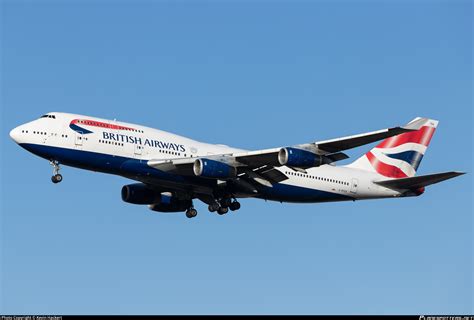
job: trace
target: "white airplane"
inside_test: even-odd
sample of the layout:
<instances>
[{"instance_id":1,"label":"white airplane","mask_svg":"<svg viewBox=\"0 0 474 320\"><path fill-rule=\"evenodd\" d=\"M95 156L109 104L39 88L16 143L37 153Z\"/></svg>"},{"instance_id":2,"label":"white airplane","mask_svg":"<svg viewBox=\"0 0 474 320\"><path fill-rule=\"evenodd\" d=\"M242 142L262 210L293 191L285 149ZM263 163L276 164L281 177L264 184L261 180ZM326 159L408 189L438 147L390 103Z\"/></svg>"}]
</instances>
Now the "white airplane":
<instances>
[{"instance_id":1,"label":"white airplane","mask_svg":"<svg viewBox=\"0 0 474 320\"><path fill-rule=\"evenodd\" d=\"M237 199L250 197L282 202L309 203L407 197L418 196L424 193L425 187L464 174L460 172L448 172L415 177L417 170L438 125L438 121L419 117L404 126L331 140L286 147L255 151L242 150L222 145L207 144L148 127L74 114L51 112L12 130L9 135L19 145L30 152L49 161L54 168L51 182L58 183L64 179L59 173L61 164L78 168L123 176L140 182L124 186L121 193L124 202L141 205L148 205L151 210L159 212L185 212L188 219L198 216L193 204L193 199L198 199L209 205L209 211L222 215L241 208ZM349 158L343 151L371 143L384 139L379 145L351 164L344 166L335 166L335 162Z\"/></svg>"}]
</instances>

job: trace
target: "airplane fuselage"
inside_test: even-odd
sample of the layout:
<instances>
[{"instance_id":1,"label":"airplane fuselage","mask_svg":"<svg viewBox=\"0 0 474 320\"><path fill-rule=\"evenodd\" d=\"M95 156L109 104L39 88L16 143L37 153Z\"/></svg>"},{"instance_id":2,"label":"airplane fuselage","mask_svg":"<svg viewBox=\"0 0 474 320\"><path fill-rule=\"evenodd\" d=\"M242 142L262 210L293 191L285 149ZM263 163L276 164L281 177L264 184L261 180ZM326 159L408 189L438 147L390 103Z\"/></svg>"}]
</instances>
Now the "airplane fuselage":
<instances>
[{"instance_id":1,"label":"airplane fuselage","mask_svg":"<svg viewBox=\"0 0 474 320\"><path fill-rule=\"evenodd\" d=\"M173 191L193 193L197 195L212 195L219 186L226 182L189 175L175 174L150 167L147 162L158 159L163 161L175 159L203 158L223 154L230 155L246 151L222 145L203 143L174 134L143 126L118 121L73 114L52 112L38 119L20 126L12 130L10 135L18 144L30 152L45 159L69 166L94 171L118 175L155 186L164 192L169 189ZM289 178L273 185L259 184L257 192L246 191L245 186L235 193L235 197L253 197L275 201L299 203L312 203L334 201L350 201L368 199L400 197L402 193L378 185L373 182L380 180L380 176L374 173L343 166L327 165L301 170L282 166L275 168Z\"/></svg>"}]
</instances>

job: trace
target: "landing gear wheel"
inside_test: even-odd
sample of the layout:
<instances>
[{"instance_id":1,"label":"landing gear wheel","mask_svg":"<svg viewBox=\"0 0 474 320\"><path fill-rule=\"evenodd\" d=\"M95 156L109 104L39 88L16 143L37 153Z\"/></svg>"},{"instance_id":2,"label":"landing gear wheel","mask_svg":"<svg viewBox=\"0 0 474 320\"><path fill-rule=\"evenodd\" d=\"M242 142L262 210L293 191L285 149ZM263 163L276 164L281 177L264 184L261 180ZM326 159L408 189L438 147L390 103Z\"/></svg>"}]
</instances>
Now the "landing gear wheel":
<instances>
[{"instance_id":1,"label":"landing gear wheel","mask_svg":"<svg viewBox=\"0 0 474 320\"><path fill-rule=\"evenodd\" d=\"M52 182L55 184L60 183L63 179L63 178L61 174L55 174L57 175L53 175L51 178Z\"/></svg>"},{"instance_id":2,"label":"landing gear wheel","mask_svg":"<svg viewBox=\"0 0 474 320\"><path fill-rule=\"evenodd\" d=\"M217 212L219 215L224 215L228 213L229 209L230 208L224 208L222 207L218 209Z\"/></svg>"},{"instance_id":3,"label":"landing gear wheel","mask_svg":"<svg viewBox=\"0 0 474 320\"><path fill-rule=\"evenodd\" d=\"M55 160L51 160L50 163L53 167L53 175L51 178L52 182L56 184L61 182L63 179L62 175L59 174L60 166L59 167L59 162Z\"/></svg>"},{"instance_id":4,"label":"landing gear wheel","mask_svg":"<svg viewBox=\"0 0 474 320\"><path fill-rule=\"evenodd\" d=\"M219 211L217 210L221 207L220 206L218 203L212 203L214 204L210 204L208 208L208 209L210 212L214 212Z\"/></svg>"},{"instance_id":5,"label":"landing gear wheel","mask_svg":"<svg viewBox=\"0 0 474 320\"><path fill-rule=\"evenodd\" d=\"M232 203L232 200L229 198L223 198L220 202L221 207L225 208L229 208Z\"/></svg>"},{"instance_id":6,"label":"landing gear wheel","mask_svg":"<svg viewBox=\"0 0 474 320\"><path fill-rule=\"evenodd\" d=\"M231 207L229 207L231 211L236 211L240 209L241 207L240 203L238 201L234 201L230 206Z\"/></svg>"},{"instance_id":7,"label":"landing gear wheel","mask_svg":"<svg viewBox=\"0 0 474 320\"><path fill-rule=\"evenodd\" d=\"M190 219L196 217L198 213L196 212L198 211L193 208L186 210L186 217Z\"/></svg>"}]
</instances>

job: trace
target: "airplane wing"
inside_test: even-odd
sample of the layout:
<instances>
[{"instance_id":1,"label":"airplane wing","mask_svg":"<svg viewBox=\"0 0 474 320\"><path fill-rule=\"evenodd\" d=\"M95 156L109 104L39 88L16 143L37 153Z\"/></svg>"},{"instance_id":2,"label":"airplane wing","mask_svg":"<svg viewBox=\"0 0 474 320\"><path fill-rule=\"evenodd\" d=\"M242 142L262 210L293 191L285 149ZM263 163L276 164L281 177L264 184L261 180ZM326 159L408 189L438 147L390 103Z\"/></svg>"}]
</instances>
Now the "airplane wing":
<instances>
[{"instance_id":1,"label":"airplane wing","mask_svg":"<svg viewBox=\"0 0 474 320\"><path fill-rule=\"evenodd\" d=\"M277 148L247 152L215 155L198 158L175 159L169 160L149 160L148 165L154 168L172 173L187 175L194 175L193 169L195 162L201 159L211 160L220 163L236 168L236 175L228 178L231 179L238 177L246 177L265 185L279 182L288 178L273 168L285 165L298 171L343 160L349 157L341 151L347 150L394 136L407 132L419 130L425 122L426 118L417 118L406 125L357 135L324 141L298 145L290 147Z\"/></svg>"},{"instance_id":2,"label":"airplane wing","mask_svg":"<svg viewBox=\"0 0 474 320\"><path fill-rule=\"evenodd\" d=\"M397 127L351 136L335 139L294 146L294 148L305 150L316 154L329 157L329 160L333 160L332 162L340 161L349 158L342 151L348 150L407 132L412 131L416 131L420 129L427 119L423 118L418 119L413 121L404 126ZM257 165L271 164L276 166L280 166L278 159L278 155L282 148L275 148L266 150L249 152L244 154L236 154L234 155L239 162L249 165Z\"/></svg>"},{"instance_id":3,"label":"airplane wing","mask_svg":"<svg viewBox=\"0 0 474 320\"><path fill-rule=\"evenodd\" d=\"M414 190L445 181L456 177L465 174L464 172L447 172L443 173L439 173L430 175L419 176L407 178L380 181L374 182L377 184L386 187L390 189L403 190Z\"/></svg>"}]
</instances>

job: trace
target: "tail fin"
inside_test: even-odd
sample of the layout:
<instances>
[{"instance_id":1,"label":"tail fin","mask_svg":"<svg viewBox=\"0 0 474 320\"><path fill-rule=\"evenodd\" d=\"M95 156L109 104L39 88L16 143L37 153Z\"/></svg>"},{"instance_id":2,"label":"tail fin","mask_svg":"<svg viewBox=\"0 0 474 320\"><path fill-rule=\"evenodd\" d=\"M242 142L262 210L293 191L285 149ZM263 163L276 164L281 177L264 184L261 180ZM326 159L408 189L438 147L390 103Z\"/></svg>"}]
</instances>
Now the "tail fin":
<instances>
[{"instance_id":1,"label":"tail fin","mask_svg":"<svg viewBox=\"0 0 474 320\"><path fill-rule=\"evenodd\" d=\"M376 147L347 167L349 167L374 172L389 178L401 178L414 177L429 145L439 122L431 119L426 119L422 126L419 130L405 133L386 139ZM419 120L423 118L416 118L411 123Z\"/></svg>"}]
</instances>

